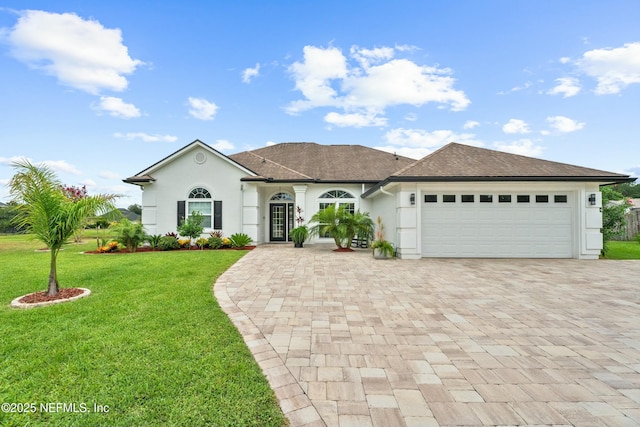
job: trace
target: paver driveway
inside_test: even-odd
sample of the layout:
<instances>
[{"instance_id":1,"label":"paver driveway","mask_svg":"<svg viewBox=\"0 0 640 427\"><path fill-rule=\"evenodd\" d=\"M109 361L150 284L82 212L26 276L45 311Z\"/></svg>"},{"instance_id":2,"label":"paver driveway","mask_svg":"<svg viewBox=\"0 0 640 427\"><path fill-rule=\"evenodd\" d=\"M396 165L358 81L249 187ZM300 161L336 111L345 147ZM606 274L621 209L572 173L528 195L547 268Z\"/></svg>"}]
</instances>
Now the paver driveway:
<instances>
[{"instance_id":1,"label":"paver driveway","mask_svg":"<svg viewBox=\"0 0 640 427\"><path fill-rule=\"evenodd\" d=\"M333 253L330 246L318 245L297 249L290 246L264 245L249 253L219 278L214 287L216 298L238 327L269 380L291 425L345 426L528 425L615 426L640 425L640 261L424 259L420 260L373 260L369 252Z\"/></svg>"}]
</instances>

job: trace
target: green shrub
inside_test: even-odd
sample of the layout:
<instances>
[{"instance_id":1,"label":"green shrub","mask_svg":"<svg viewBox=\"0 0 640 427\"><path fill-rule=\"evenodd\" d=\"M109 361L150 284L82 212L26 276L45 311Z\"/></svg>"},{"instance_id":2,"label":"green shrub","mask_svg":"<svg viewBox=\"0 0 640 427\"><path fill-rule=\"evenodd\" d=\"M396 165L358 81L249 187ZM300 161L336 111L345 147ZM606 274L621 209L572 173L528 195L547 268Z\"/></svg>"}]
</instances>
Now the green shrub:
<instances>
[{"instance_id":1,"label":"green shrub","mask_svg":"<svg viewBox=\"0 0 640 427\"><path fill-rule=\"evenodd\" d=\"M200 249L204 249L207 245L208 247L208 239L203 237L201 237L196 240L196 244Z\"/></svg>"},{"instance_id":2,"label":"green shrub","mask_svg":"<svg viewBox=\"0 0 640 427\"><path fill-rule=\"evenodd\" d=\"M157 234L159 235L150 235L147 237L147 241L148 241L152 249L157 249L162 236L162 235Z\"/></svg>"},{"instance_id":3,"label":"green shrub","mask_svg":"<svg viewBox=\"0 0 640 427\"><path fill-rule=\"evenodd\" d=\"M218 249L222 247L223 245L223 241L221 237L213 236L208 239L208 244L209 248L214 249Z\"/></svg>"},{"instance_id":4,"label":"green shrub","mask_svg":"<svg viewBox=\"0 0 640 427\"><path fill-rule=\"evenodd\" d=\"M636 233L635 239L640 245L640 233L638 233L637 235Z\"/></svg>"},{"instance_id":5,"label":"green shrub","mask_svg":"<svg viewBox=\"0 0 640 427\"><path fill-rule=\"evenodd\" d=\"M171 236L163 236L160 240L158 244L159 249L164 250L162 251L174 250L178 249L180 246L177 239Z\"/></svg>"},{"instance_id":6,"label":"green shrub","mask_svg":"<svg viewBox=\"0 0 640 427\"><path fill-rule=\"evenodd\" d=\"M141 223L137 222L133 222L125 218L120 221L111 227L111 229L116 235L116 241L126 247L129 252L135 252L139 245L146 240L146 234Z\"/></svg>"},{"instance_id":7,"label":"green shrub","mask_svg":"<svg viewBox=\"0 0 640 427\"><path fill-rule=\"evenodd\" d=\"M247 234L241 233L237 233L230 236L229 235L229 239L231 243L231 247L234 248L242 248L248 245L252 242L252 240Z\"/></svg>"}]
</instances>

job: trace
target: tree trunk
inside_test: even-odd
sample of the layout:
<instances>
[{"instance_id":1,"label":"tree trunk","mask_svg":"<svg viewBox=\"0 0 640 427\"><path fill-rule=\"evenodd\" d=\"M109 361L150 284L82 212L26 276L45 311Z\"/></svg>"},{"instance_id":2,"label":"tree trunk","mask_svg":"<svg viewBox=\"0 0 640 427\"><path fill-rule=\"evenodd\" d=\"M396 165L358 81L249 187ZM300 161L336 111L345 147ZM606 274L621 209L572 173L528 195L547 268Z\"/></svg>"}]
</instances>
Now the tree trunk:
<instances>
[{"instance_id":1,"label":"tree trunk","mask_svg":"<svg viewBox=\"0 0 640 427\"><path fill-rule=\"evenodd\" d=\"M52 248L51 247L50 270L48 284L48 289L47 296L54 296L58 294L59 290L59 286L57 278L57 259L58 249Z\"/></svg>"}]
</instances>

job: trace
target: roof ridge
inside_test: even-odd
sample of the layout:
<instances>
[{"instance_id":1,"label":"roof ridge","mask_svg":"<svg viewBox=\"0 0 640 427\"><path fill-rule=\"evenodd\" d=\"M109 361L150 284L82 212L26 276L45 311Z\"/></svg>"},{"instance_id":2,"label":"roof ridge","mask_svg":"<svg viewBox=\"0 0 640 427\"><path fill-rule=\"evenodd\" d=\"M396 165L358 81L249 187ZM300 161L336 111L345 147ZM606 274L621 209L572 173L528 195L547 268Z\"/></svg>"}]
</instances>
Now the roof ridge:
<instances>
[{"instance_id":1,"label":"roof ridge","mask_svg":"<svg viewBox=\"0 0 640 427\"><path fill-rule=\"evenodd\" d=\"M307 179L313 179L313 178L300 172L283 165L263 156L261 156L257 154L252 151L246 151L246 153L258 158L262 159L263 161L268 162L281 168L296 174L303 177Z\"/></svg>"},{"instance_id":2,"label":"roof ridge","mask_svg":"<svg viewBox=\"0 0 640 427\"><path fill-rule=\"evenodd\" d=\"M421 158L416 160L412 163L393 173L391 176L394 176L399 175L410 169L414 167L418 164L437 153L446 148L453 145L464 145L453 142L450 142L425 156Z\"/></svg>"}]
</instances>

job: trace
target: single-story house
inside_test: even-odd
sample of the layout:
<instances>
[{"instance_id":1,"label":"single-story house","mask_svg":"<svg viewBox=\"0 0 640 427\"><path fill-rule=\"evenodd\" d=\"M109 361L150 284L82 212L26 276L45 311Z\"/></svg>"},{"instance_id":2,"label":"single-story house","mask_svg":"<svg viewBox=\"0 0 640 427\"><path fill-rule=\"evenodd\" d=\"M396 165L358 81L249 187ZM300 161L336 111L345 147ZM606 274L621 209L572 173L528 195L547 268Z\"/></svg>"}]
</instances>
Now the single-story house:
<instances>
[{"instance_id":1,"label":"single-story house","mask_svg":"<svg viewBox=\"0 0 640 427\"><path fill-rule=\"evenodd\" d=\"M227 235L240 232L248 234L256 243L286 241L299 215L307 220L319 210L333 204L369 213L374 221L380 215L385 226L386 238L394 244L400 258L442 257L561 258L598 259L602 245L601 185L630 181L630 176L538 159L455 143L451 143L419 160L409 158L358 145L324 145L313 143L283 143L227 156L198 140L196 140L124 181L142 187L142 223L149 234L160 234L175 231L179 223L196 210L205 216L205 231L222 230ZM321 235L312 242L332 242L330 238Z\"/></svg>"}]
</instances>

